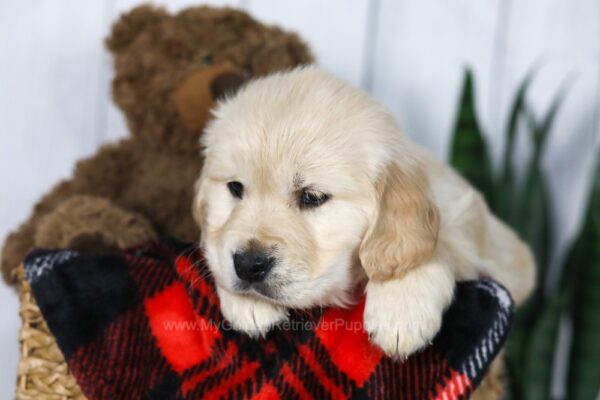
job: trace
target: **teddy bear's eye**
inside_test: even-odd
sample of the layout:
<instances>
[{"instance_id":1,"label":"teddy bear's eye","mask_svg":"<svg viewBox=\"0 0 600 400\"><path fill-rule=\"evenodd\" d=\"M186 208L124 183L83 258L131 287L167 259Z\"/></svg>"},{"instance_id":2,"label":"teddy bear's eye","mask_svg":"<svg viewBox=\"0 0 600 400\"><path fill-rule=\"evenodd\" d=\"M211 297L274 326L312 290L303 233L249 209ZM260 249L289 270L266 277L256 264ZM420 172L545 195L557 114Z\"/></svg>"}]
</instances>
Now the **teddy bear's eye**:
<instances>
[{"instance_id":1,"label":"teddy bear's eye","mask_svg":"<svg viewBox=\"0 0 600 400\"><path fill-rule=\"evenodd\" d=\"M210 54L208 54L204 56L202 61L204 65L209 65L213 64L214 60L213 61L213 56Z\"/></svg>"},{"instance_id":2,"label":"teddy bear's eye","mask_svg":"<svg viewBox=\"0 0 600 400\"><path fill-rule=\"evenodd\" d=\"M253 70L252 65L248 63L248 64L243 65L243 67L242 67L245 74L250 75L254 74L253 73Z\"/></svg>"},{"instance_id":3,"label":"teddy bear's eye","mask_svg":"<svg viewBox=\"0 0 600 400\"><path fill-rule=\"evenodd\" d=\"M236 198L241 199L243 195L244 188L243 184L237 181L232 181L227 183L227 186L232 196Z\"/></svg>"}]
</instances>

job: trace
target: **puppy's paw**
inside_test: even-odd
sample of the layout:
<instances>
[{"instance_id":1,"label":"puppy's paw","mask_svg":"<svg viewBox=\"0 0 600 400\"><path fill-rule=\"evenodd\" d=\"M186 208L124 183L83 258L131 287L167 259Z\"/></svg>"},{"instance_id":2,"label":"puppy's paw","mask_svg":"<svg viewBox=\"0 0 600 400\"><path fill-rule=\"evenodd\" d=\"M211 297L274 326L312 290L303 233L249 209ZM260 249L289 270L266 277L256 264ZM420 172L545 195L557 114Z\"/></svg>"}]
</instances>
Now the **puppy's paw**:
<instances>
[{"instance_id":1,"label":"puppy's paw","mask_svg":"<svg viewBox=\"0 0 600 400\"><path fill-rule=\"evenodd\" d=\"M454 279L448 268L438 263L431 262L409 272L403 278L380 282L368 282L366 290L366 303L363 317L365 328L372 342L379 347L390 357L405 359L411 354L419 350L429 344L440 329L443 313L451 301L454 287Z\"/></svg>"},{"instance_id":2,"label":"puppy's paw","mask_svg":"<svg viewBox=\"0 0 600 400\"><path fill-rule=\"evenodd\" d=\"M434 307L427 301L418 301L402 296L398 296L396 291L385 287L387 285L395 282L370 284L369 292L379 294L369 296L364 310L364 324L371 341L385 352L390 357L405 359L411 354L429 344L441 327L443 308ZM381 306L379 298L389 298L384 292L393 293L396 303L389 303L385 306Z\"/></svg>"},{"instance_id":3,"label":"puppy's paw","mask_svg":"<svg viewBox=\"0 0 600 400\"><path fill-rule=\"evenodd\" d=\"M234 330L243 332L254 338L262 337L275 325L287 319L287 315L285 308L274 305L266 301L252 297L235 294L221 288L217 287L217 291L221 305L221 311L223 315L231 325Z\"/></svg>"}]
</instances>

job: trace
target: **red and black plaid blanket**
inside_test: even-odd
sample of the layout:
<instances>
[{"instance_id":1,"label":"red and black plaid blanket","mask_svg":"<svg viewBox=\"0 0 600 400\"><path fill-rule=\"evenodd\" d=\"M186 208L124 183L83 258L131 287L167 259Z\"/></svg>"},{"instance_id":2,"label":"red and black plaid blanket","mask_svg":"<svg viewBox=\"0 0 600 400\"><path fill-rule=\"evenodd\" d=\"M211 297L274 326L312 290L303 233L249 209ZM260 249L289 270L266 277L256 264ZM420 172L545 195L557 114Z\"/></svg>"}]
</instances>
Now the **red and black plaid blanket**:
<instances>
[{"instance_id":1,"label":"red and black plaid blanket","mask_svg":"<svg viewBox=\"0 0 600 400\"><path fill-rule=\"evenodd\" d=\"M458 283L454 301L445 315L442 329L431 346L402 362L389 359L369 343L367 335L361 328L363 301L350 309L320 309L294 312L288 322L272 330L264 339L254 340L230 329L220 314L218 299L201 253L190 246L168 238L164 240L117 254L96 256L67 251L34 250L26 259L25 267L35 298L73 373L85 395L92 399L382 399L467 398L481 380L487 368L505 340L512 318L513 306L508 292L497 284L486 280Z\"/></svg>"}]
</instances>

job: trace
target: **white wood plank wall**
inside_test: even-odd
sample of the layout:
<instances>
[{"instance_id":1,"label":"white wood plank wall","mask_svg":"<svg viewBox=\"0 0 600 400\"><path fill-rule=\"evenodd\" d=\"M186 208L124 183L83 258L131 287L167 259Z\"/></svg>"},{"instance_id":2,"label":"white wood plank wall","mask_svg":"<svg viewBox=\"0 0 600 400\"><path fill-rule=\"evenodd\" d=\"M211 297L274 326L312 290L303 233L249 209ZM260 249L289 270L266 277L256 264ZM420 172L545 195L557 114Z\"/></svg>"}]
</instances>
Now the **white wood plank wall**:
<instances>
[{"instance_id":1,"label":"white wood plank wall","mask_svg":"<svg viewBox=\"0 0 600 400\"><path fill-rule=\"evenodd\" d=\"M600 133L600 2L596 0L292 0L216 0L204 3L242 7L263 21L298 31L310 43L322 65L352 83L368 90L391 110L409 135L442 159L446 158L460 82L465 66L473 67L476 78L478 111L497 160L500 153L507 109L518 84L531 66L539 60L541 67L528 98L537 114L545 111L561 83L570 74L573 79L568 96L555 124L544 163L554 198L554 212L557 222L556 247L558 256L577 228L586 196L594 156L597 152ZM57 180L68 176L76 159L93 153L98 144L124 136L127 130L122 117L110 100L111 63L101 43L113 20L122 12L141 2L137 0L0 0L0 212L0 240L27 216L34 201ZM0 346L5 367L0 375L0 398L12 398L17 358L17 304L14 294L3 286L0 290ZM173 12L199 2L186 0L159 1Z\"/></svg>"}]
</instances>

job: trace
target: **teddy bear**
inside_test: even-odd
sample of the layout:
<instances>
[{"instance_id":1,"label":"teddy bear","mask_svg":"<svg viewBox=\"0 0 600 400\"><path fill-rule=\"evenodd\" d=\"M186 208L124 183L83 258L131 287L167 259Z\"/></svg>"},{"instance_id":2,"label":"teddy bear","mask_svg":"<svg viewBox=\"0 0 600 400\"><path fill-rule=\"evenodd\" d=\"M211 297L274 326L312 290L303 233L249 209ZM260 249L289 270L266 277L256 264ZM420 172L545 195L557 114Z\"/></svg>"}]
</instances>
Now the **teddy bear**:
<instances>
[{"instance_id":1,"label":"teddy bear","mask_svg":"<svg viewBox=\"0 0 600 400\"><path fill-rule=\"evenodd\" d=\"M210 116L211 107L221 98L232 93L249 79L313 62L313 57L308 47L296 34L262 24L244 12L230 8L192 7L172 15L162 8L144 5L124 14L113 26L105 44L113 55L115 74L112 84L113 99L126 117L130 136L116 143L104 145L95 155L77 162L72 177L59 183L37 202L29 219L7 237L2 252L2 269L4 280L14 284L14 271L31 248L70 248L90 252L104 252L132 246L162 235L170 235L186 241L198 241L199 231L192 218L191 209L194 183L202 167L199 139Z\"/></svg>"}]
</instances>

